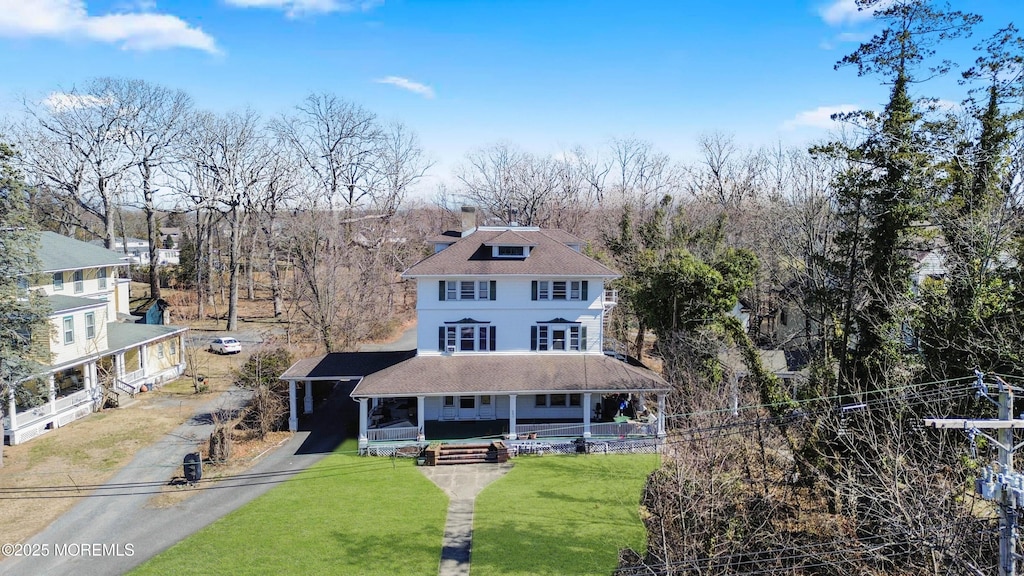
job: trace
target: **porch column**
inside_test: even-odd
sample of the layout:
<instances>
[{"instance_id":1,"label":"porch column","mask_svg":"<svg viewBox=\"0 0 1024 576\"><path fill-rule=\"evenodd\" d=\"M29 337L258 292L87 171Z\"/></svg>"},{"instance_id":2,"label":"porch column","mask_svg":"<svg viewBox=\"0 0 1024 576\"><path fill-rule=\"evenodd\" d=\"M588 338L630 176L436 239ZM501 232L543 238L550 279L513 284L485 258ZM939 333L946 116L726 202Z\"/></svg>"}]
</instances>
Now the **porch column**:
<instances>
[{"instance_id":1,"label":"porch column","mask_svg":"<svg viewBox=\"0 0 1024 576\"><path fill-rule=\"evenodd\" d=\"M313 409L312 381L306 380L304 383L305 390L304 405L304 414L308 414L312 413Z\"/></svg>"},{"instance_id":2,"label":"porch column","mask_svg":"<svg viewBox=\"0 0 1024 576\"><path fill-rule=\"evenodd\" d=\"M10 424L10 430L13 432L16 428L16 402L14 390L13 386L9 389L8 408L7 410ZM12 445L14 437L12 433ZM0 442L2 442L2 438L0 438Z\"/></svg>"},{"instance_id":3,"label":"porch column","mask_svg":"<svg viewBox=\"0 0 1024 576\"><path fill-rule=\"evenodd\" d=\"M517 394L509 394L509 400L510 404L509 411L509 439L513 440L517 439L516 429L517 425Z\"/></svg>"},{"instance_id":4,"label":"porch column","mask_svg":"<svg viewBox=\"0 0 1024 576\"><path fill-rule=\"evenodd\" d=\"M658 401L658 437L663 438L666 436L666 397L665 393L659 393L657 397Z\"/></svg>"},{"instance_id":5,"label":"porch column","mask_svg":"<svg viewBox=\"0 0 1024 576\"><path fill-rule=\"evenodd\" d=\"M425 439L425 426L424 422L425 412L425 398L422 394L417 397L417 413L418 439L422 441Z\"/></svg>"},{"instance_id":6,"label":"porch column","mask_svg":"<svg viewBox=\"0 0 1024 576\"><path fill-rule=\"evenodd\" d=\"M114 377L117 379L123 379L125 372L125 356L124 352L114 354Z\"/></svg>"},{"instance_id":7,"label":"porch column","mask_svg":"<svg viewBox=\"0 0 1024 576\"><path fill-rule=\"evenodd\" d=\"M295 380L289 380L289 432L296 432L298 428L298 424L296 402L296 385Z\"/></svg>"},{"instance_id":8,"label":"porch column","mask_svg":"<svg viewBox=\"0 0 1024 576\"><path fill-rule=\"evenodd\" d=\"M584 429L583 438L591 438L591 393L588 392L583 394L583 423Z\"/></svg>"},{"instance_id":9,"label":"porch column","mask_svg":"<svg viewBox=\"0 0 1024 576\"><path fill-rule=\"evenodd\" d=\"M359 422L358 443L359 453L365 453L368 443L368 437L367 433L368 427L368 403L367 398L359 398Z\"/></svg>"},{"instance_id":10,"label":"porch column","mask_svg":"<svg viewBox=\"0 0 1024 576\"><path fill-rule=\"evenodd\" d=\"M54 415L56 412L56 404L55 406L56 397L55 378L53 374L47 376L48 391L49 413Z\"/></svg>"},{"instance_id":11,"label":"porch column","mask_svg":"<svg viewBox=\"0 0 1024 576\"><path fill-rule=\"evenodd\" d=\"M140 364L139 369L141 370L143 377L148 375L147 367L148 345L144 344L140 346L140 353L139 358Z\"/></svg>"}]
</instances>

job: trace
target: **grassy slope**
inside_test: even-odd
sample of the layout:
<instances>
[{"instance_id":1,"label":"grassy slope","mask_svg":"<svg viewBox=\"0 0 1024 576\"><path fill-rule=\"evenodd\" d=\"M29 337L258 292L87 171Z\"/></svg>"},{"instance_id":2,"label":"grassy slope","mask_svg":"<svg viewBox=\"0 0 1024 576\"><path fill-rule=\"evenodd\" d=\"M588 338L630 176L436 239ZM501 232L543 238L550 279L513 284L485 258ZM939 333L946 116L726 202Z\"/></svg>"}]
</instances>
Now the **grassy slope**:
<instances>
[{"instance_id":1,"label":"grassy slope","mask_svg":"<svg viewBox=\"0 0 1024 576\"><path fill-rule=\"evenodd\" d=\"M339 450L293 480L273 490L161 554L131 574L298 574L437 574L448 497L415 469L412 460L354 457L355 444L347 441Z\"/></svg>"},{"instance_id":2,"label":"grassy slope","mask_svg":"<svg viewBox=\"0 0 1024 576\"><path fill-rule=\"evenodd\" d=\"M616 566L618 549L630 547L643 553L646 533L638 515L640 493L647 476L659 463L658 455L593 455L556 457L519 457L511 471L486 489L476 501L471 574L475 576L555 574L611 574Z\"/></svg>"}]
</instances>

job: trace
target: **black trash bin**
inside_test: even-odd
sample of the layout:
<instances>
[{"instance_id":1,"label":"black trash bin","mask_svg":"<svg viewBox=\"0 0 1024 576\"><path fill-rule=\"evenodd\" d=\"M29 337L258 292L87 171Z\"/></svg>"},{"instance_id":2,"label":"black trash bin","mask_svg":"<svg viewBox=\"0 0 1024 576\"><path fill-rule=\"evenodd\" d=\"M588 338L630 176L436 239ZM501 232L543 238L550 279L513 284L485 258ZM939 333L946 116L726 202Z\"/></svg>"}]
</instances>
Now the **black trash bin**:
<instances>
[{"instance_id":1,"label":"black trash bin","mask_svg":"<svg viewBox=\"0 0 1024 576\"><path fill-rule=\"evenodd\" d=\"M199 452L196 452L185 455L183 463L185 480L191 484L199 482L202 476L202 462L201 455Z\"/></svg>"},{"instance_id":2,"label":"black trash bin","mask_svg":"<svg viewBox=\"0 0 1024 576\"><path fill-rule=\"evenodd\" d=\"M572 441L576 448L576 453L587 453L587 446L585 438L580 437Z\"/></svg>"}]
</instances>

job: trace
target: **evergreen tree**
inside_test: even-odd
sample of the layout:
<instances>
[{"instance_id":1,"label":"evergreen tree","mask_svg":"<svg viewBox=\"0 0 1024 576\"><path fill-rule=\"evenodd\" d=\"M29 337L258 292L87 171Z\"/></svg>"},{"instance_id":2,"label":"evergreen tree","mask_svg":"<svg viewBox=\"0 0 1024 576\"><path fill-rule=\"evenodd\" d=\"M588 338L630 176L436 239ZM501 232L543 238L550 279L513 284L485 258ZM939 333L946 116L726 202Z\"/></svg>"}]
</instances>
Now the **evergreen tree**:
<instances>
[{"instance_id":1,"label":"evergreen tree","mask_svg":"<svg viewBox=\"0 0 1024 576\"><path fill-rule=\"evenodd\" d=\"M971 91L982 96L977 102L973 96L965 104L974 126L950 122L957 143L956 152L943 166L942 196L937 203L934 219L942 234L947 273L943 278L926 282L922 289L921 319L918 330L926 363L935 379L969 375L975 366L985 371L1009 372L1020 364L1022 335L1015 307L1015 292L1020 283L1019 273L1011 258L1015 215L1007 203L1013 177L1009 170L1009 148L1013 135L1012 127L1022 116L1021 68L1024 63L1024 41L1012 25L999 31L977 49L983 52L973 67L964 73L965 81L980 81L982 86Z\"/></svg>"},{"instance_id":2,"label":"evergreen tree","mask_svg":"<svg viewBox=\"0 0 1024 576\"><path fill-rule=\"evenodd\" d=\"M845 158L850 169L837 181L840 210L846 228L838 239L843 254L836 264L837 276L843 278L842 349L836 352L840 362L840 384L842 392L871 390L907 380L913 364L906 351L913 309L911 278L914 271L913 252L921 247L922 236L920 228L926 218L926 200L933 187L934 163L929 153L932 141L919 105L910 95L910 86L919 79L914 75L933 58L938 42L968 33L978 16L937 10L924 0L857 0L858 8L874 11L874 16L888 26L835 66L855 66L859 75L877 74L892 86L889 100L881 113L859 112L847 116L848 120L859 121L868 131L867 137L854 146L836 144L824 149ZM947 61L930 66L930 75L945 73L951 66Z\"/></svg>"},{"instance_id":3,"label":"evergreen tree","mask_svg":"<svg viewBox=\"0 0 1024 576\"><path fill-rule=\"evenodd\" d=\"M7 145L0 141L0 319L0 414L9 410L9 397L21 389L21 382L37 370L40 361L44 361L49 335L41 336L48 326L46 303L44 295L29 291L30 273L35 269L35 251L38 240L27 201L27 192L22 177L11 164L15 152ZM2 466L2 452L0 452L0 466Z\"/></svg>"}]
</instances>

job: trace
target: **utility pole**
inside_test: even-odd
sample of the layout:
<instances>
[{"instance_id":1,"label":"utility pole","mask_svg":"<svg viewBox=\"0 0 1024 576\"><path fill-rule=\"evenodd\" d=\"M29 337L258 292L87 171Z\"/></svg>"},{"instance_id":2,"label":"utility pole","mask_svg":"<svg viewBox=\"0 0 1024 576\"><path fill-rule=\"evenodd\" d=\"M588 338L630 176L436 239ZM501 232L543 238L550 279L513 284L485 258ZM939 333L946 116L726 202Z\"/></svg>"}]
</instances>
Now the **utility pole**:
<instances>
[{"instance_id":1,"label":"utility pole","mask_svg":"<svg viewBox=\"0 0 1024 576\"><path fill-rule=\"evenodd\" d=\"M1016 567L1019 557L1016 552L1018 508L1024 508L1024 474L1017 473L1013 466L1013 452L1024 444L1014 444L1014 429L1024 429L1024 419L1013 419L1013 390L1003 379L995 377L1000 390L998 403L989 396L983 373L976 370L978 394L999 407L999 419L924 419L925 425L940 429L958 429L966 431L972 439L979 434L986 437L997 445L999 462L995 468L991 465L982 470L982 477L976 480L976 491L985 499L998 502L1001 510L999 576L1017 576ZM985 430L997 430L997 439L990 436Z\"/></svg>"}]
</instances>

